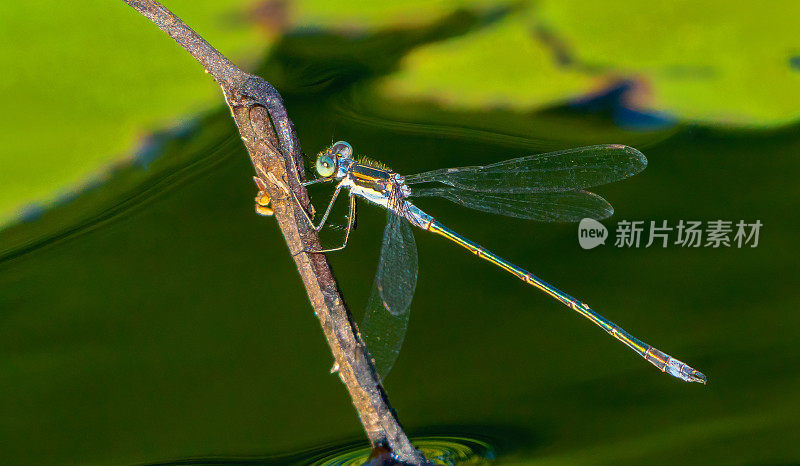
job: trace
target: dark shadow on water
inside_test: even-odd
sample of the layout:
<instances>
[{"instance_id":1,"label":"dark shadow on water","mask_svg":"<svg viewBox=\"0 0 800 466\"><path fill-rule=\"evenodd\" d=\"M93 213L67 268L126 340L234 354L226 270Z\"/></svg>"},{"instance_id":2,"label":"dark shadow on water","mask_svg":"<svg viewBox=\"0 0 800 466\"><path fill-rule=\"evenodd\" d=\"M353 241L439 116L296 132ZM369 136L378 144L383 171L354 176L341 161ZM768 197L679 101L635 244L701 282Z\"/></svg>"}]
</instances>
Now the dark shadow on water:
<instances>
[{"instance_id":1,"label":"dark shadow on water","mask_svg":"<svg viewBox=\"0 0 800 466\"><path fill-rule=\"evenodd\" d=\"M612 120L620 127L635 130L652 130L670 127L678 123L675 119L665 114L638 109L635 105L635 94L639 88L647 85L635 79L622 79L600 92L573 100L568 105L569 109L579 113L592 114L599 114Z\"/></svg>"},{"instance_id":2,"label":"dark shadow on water","mask_svg":"<svg viewBox=\"0 0 800 466\"><path fill-rule=\"evenodd\" d=\"M402 58L417 47L457 37L491 25L520 9L520 5L497 7L482 13L460 10L433 23L416 27L392 29L370 33L347 33L322 30L302 30L287 34L273 47L269 57L256 72L277 87L284 97L294 95L317 95L324 92L329 93L349 87L356 83L386 75L396 70Z\"/></svg>"}]
</instances>

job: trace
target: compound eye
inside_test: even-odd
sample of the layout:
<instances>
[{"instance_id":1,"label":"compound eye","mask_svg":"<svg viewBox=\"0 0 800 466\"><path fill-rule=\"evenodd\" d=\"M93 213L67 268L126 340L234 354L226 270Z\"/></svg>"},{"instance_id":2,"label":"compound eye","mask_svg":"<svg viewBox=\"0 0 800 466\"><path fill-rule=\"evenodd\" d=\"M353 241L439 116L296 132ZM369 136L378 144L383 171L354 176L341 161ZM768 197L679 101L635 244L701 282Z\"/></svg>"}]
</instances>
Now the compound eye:
<instances>
[{"instance_id":1,"label":"compound eye","mask_svg":"<svg viewBox=\"0 0 800 466\"><path fill-rule=\"evenodd\" d=\"M348 143L344 141L339 141L334 144L331 148L332 152L344 158L351 158L353 151L352 146Z\"/></svg>"},{"instance_id":2,"label":"compound eye","mask_svg":"<svg viewBox=\"0 0 800 466\"><path fill-rule=\"evenodd\" d=\"M334 161L330 156L326 155L322 155L317 158L316 165L316 169L319 175L324 178L328 178L334 175L336 169L336 165Z\"/></svg>"}]
</instances>

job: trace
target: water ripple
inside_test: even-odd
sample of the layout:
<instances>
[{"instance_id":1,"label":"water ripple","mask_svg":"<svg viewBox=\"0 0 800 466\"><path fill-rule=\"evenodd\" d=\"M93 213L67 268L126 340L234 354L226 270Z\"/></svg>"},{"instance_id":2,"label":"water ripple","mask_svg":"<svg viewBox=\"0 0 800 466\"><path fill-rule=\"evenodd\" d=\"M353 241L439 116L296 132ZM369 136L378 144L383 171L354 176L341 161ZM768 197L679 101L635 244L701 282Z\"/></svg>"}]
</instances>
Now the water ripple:
<instances>
[{"instance_id":1,"label":"water ripple","mask_svg":"<svg viewBox=\"0 0 800 466\"><path fill-rule=\"evenodd\" d=\"M152 464L151 466L209 465L224 465L290 464L314 466L354 466L368 463L373 466L386 463L370 460L371 449L362 442L353 442L329 447L302 451L279 456L265 457L220 457L190 458ZM412 439L414 445L434 464L445 465L468 464L487 464L496 458L495 451L488 443L476 439L458 436L427 436Z\"/></svg>"}]
</instances>

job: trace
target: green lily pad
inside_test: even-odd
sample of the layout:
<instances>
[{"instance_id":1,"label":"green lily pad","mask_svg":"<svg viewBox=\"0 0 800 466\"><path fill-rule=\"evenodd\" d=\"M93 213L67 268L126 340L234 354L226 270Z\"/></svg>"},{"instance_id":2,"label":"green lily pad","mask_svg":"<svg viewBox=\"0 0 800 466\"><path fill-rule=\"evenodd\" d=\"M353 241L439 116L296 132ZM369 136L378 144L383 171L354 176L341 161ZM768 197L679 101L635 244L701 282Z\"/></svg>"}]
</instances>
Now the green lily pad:
<instances>
[{"instance_id":1,"label":"green lily pad","mask_svg":"<svg viewBox=\"0 0 800 466\"><path fill-rule=\"evenodd\" d=\"M4 2L0 9L0 64L4 72L0 78L0 94L4 109L0 114L0 174L0 224L7 223L24 204L33 201L47 205L52 198L67 194L103 174L103 167L113 161L126 158L138 141L153 130L178 124L201 111L220 105L220 90L192 58L156 28L123 2L95 1L85 2ZM235 59L258 56L268 43L254 25L236 20L236 15L249 1L230 2L184 0L169 2L169 7L223 52Z\"/></svg>"},{"instance_id":2,"label":"green lily pad","mask_svg":"<svg viewBox=\"0 0 800 466\"><path fill-rule=\"evenodd\" d=\"M667 113L681 120L716 125L769 126L786 124L799 116L796 103L800 98L800 71L792 68L790 61L800 48L792 23L800 12L800 4L786 2L781 8L756 8L720 1L670 2L648 5L630 1L594 2L572 0L541 2L481 31L417 49L406 57L401 70L380 84L381 92L394 99L417 99L472 109L490 106L534 110L595 92L620 79L633 79L637 85L629 103L638 109Z\"/></svg>"}]
</instances>

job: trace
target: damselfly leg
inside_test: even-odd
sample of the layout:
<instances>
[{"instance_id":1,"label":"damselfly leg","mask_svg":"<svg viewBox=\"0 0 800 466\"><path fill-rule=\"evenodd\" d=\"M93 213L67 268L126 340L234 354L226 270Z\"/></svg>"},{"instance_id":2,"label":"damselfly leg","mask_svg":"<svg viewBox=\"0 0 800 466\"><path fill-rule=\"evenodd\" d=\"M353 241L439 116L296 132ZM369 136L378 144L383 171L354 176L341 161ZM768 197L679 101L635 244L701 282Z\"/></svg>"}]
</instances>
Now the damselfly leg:
<instances>
[{"instance_id":1,"label":"damselfly leg","mask_svg":"<svg viewBox=\"0 0 800 466\"><path fill-rule=\"evenodd\" d=\"M344 249L347 245L352 228L355 223L356 215L356 202L355 195L351 193L349 196L349 206L345 236L342 245L334 248L315 250L303 250L303 252L310 253L325 253L338 251ZM295 193L292 190L292 195L294 199L300 206L309 224L315 231L319 232L326 223L328 219L337 198L342 189L342 183L339 183L336 188L326 209L318 225L314 225L313 220L306 210L302 208L302 205L297 198ZM312 184L317 180L303 183L304 186Z\"/></svg>"},{"instance_id":2,"label":"damselfly leg","mask_svg":"<svg viewBox=\"0 0 800 466\"><path fill-rule=\"evenodd\" d=\"M323 253L339 251L346 248L353 225L354 226L356 218L356 200L354 194L349 194L349 211L347 217L347 222L345 236L342 245L334 248L315 250L303 250L307 253Z\"/></svg>"}]
</instances>

